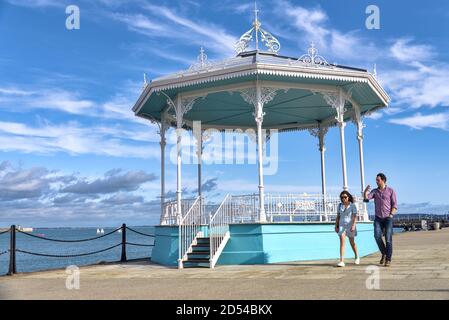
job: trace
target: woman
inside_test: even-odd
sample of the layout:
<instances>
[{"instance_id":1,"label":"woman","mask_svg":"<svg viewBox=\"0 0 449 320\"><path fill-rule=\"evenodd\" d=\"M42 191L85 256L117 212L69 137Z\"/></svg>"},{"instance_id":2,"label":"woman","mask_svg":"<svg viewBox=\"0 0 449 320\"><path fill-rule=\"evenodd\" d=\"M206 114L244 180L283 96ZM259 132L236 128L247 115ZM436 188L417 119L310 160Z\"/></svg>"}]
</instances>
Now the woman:
<instances>
[{"instance_id":1,"label":"woman","mask_svg":"<svg viewBox=\"0 0 449 320\"><path fill-rule=\"evenodd\" d=\"M337 266L340 267L345 267L344 259L345 245L345 240L346 236L349 237L349 241L355 255L355 263L356 265L360 264L360 260L355 242L355 237L357 236L356 223L357 213L357 209L354 203L353 196L347 191L343 191L340 195L341 202L338 207L336 221L335 230L338 234L340 238L340 260Z\"/></svg>"}]
</instances>

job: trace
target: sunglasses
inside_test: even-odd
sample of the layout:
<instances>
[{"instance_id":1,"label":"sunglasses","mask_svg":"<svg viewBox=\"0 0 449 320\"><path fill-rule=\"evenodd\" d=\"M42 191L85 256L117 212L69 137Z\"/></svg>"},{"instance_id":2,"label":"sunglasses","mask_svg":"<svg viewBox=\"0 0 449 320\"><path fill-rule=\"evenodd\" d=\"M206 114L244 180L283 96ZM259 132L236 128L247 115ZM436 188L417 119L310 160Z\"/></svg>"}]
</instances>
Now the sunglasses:
<instances>
[{"instance_id":1,"label":"sunglasses","mask_svg":"<svg viewBox=\"0 0 449 320\"><path fill-rule=\"evenodd\" d=\"M347 199L349 197L347 196L342 196L341 199Z\"/></svg>"}]
</instances>

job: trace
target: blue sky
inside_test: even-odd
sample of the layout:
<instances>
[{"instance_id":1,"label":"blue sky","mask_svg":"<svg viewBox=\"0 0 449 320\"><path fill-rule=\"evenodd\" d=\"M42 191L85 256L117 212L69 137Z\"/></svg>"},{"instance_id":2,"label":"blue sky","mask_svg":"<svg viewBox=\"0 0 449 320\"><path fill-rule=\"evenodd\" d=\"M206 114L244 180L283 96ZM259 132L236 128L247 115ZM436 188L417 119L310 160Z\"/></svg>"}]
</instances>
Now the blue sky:
<instances>
[{"instance_id":1,"label":"blue sky","mask_svg":"<svg viewBox=\"0 0 449 320\"><path fill-rule=\"evenodd\" d=\"M131 108L141 92L144 71L150 79L189 67L196 59L201 45L212 61L233 56L233 43L251 26L253 2L249 1L183 1L103 0L93 1L5 0L0 3L0 225L16 224L49 226L153 224L158 222L159 168L159 137L155 126L134 117ZM258 1L262 26L276 36L282 44L281 54L298 57L306 52L310 42L314 40L320 52L328 61L372 70L377 65L378 78L392 98L389 108L365 120L365 154L367 182L373 185L376 173L382 171L388 175L390 184L397 190L401 212L424 212L447 213L449 205L444 182L449 180L448 160L449 100L449 3L435 0L432 6L424 6L418 1L283 1ZM315 139L306 132L283 133L279 138L279 173L265 178L267 192L317 192L320 186L319 155ZM229 192L257 192L257 167L253 165L209 165L202 168L208 195L220 197ZM327 137L326 165L329 189L337 192L341 186L341 167L337 129L331 129ZM359 194L358 154L355 128L351 123L347 130L348 173L350 189ZM381 30L365 29L365 9L371 3L380 7ZM81 29L67 31L65 7L70 4L78 5L81 12ZM187 194L193 195L196 187L196 165L185 165L182 172ZM175 167L167 162L167 191L175 190Z\"/></svg>"}]
</instances>

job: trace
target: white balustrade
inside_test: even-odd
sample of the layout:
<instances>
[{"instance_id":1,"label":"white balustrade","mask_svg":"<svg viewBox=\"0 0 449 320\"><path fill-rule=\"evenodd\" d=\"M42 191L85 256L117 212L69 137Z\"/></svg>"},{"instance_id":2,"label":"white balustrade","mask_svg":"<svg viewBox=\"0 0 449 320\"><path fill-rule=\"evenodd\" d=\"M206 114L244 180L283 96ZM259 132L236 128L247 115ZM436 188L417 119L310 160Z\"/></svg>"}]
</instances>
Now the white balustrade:
<instances>
[{"instance_id":1,"label":"white balustrade","mask_svg":"<svg viewBox=\"0 0 449 320\"><path fill-rule=\"evenodd\" d=\"M197 197L183 218L179 221L179 252L178 267L181 268L183 267L183 261L187 260L187 254L191 252L192 246L196 244L196 238L203 236L202 224L204 220L203 213L204 212L203 205L203 200L201 197Z\"/></svg>"},{"instance_id":2,"label":"white balustrade","mask_svg":"<svg viewBox=\"0 0 449 320\"><path fill-rule=\"evenodd\" d=\"M209 227L210 249L210 267L213 269L226 243L229 238L229 224L233 223L233 215L235 206L233 202L232 196L228 194L220 205L215 213L210 219Z\"/></svg>"},{"instance_id":3,"label":"white balustrade","mask_svg":"<svg viewBox=\"0 0 449 320\"><path fill-rule=\"evenodd\" d=\"M333 195L309 194L265 194L265 209L268 222L276 223L277 222L331 222L335 221L340 200L338 196ZM225 203L227 207L220 210L226 210L228 222L233 224L246 223L255 223L259 221L259 198L258 194L251 194L247 195L230 195L220 204L206 203L204 197L198 213L201 219L199 224L208 225L211 214L218 213L217 208ZM172 201L164 203L164 214L161 220L161 225L179 225L178 218L184 218L186 213L191 209L197 199L182 199L182 213L178 217L176 201ZM358 221L369 221L368 215L362 198L358 197L353 197L358 210Z\"/></svg>"}]
</instances>

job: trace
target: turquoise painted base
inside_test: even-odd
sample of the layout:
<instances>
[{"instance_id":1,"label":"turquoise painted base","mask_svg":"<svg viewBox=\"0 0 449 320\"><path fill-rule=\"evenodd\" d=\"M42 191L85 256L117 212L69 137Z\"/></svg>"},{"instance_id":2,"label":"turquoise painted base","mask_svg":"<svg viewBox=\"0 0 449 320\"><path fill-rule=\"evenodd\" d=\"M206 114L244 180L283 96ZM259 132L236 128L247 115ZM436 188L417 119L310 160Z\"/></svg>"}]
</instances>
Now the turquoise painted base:
<instances>
[{"instance_id":1,"label":"turquoise painted base","mask_svg":"<svg viewBox=\"0 0 449 320\"><path fill-rule=\"evenodd\" d=\"M171 266L178 266L179 250L179 230L178 226L155 226L155 237L154 246L152 252L151 261L157 263L164 265ZM208 237L208 227L203 225L202 229L204 236Z\"/></svg>"},{"instance_id":2,"label":"turquoise painted base","mask_svg":"<svg viewBox=\"0 0 449 320\"><path fill-rule=\"evenodd\" d=\"M269 223L267 224L234 224L229 226L230 238L218 261L218 265L263 264L285 262L330 259L339 259L339 239L334 230L334 224L326 223ZM178 226L157 226L155 232L155 244L152 254L152 261L166 266L177 266L178 252ZM357 224L358 234L356 242L361 257L378 251L373 235L373 223L359 223ZM346 258L353 258L353 253L348 241L346 247ZM206 235L208 231L204 230Z\"/></svg>"},{"instance_id":3,"label":"turquoise painted base","mask_svg":"<svg viewBox=\"0 0 449 320\"><path fill-rule=\"evenodd\" d=\"M334 230L334 224L316 223L312 224L298 223L283 223L271 224L242 224L230 225L230 231L231 237L227 244L218 261L218 264L264 264L284 262L329 259L339 259L339 239ZM357 223L358 235L356 238L359 254L362 257L377 251L378 249L373 236L373 223ZM353 253L348 241L347 241L345 257L350 258L355 257Z\"/></svg>"},{"instance_id":4,"label":"turquoise painted base","mask_svg":"<svg viewBox=\"0 0 449 320\"><path fill-rule=\"evenodd\" d=\"M152 252L151 261L157 263L164 265L171 266L177 266L177 262L179 253L179 244L178 240L179 236L178 226L155 226L155 235L154 246Z\"/></svg>"}]
</instances>

